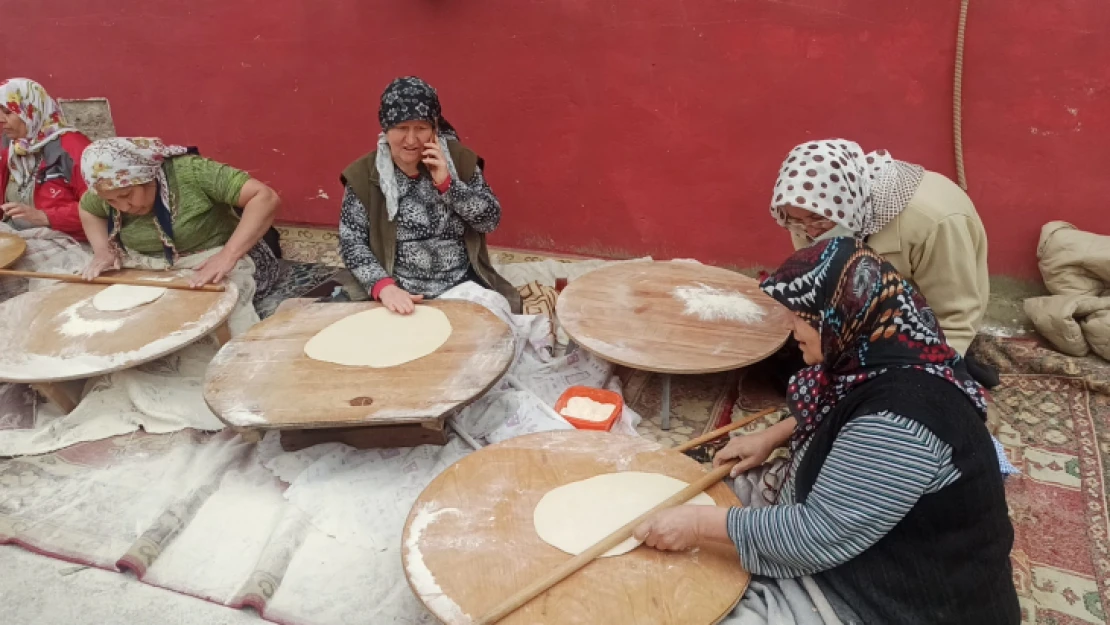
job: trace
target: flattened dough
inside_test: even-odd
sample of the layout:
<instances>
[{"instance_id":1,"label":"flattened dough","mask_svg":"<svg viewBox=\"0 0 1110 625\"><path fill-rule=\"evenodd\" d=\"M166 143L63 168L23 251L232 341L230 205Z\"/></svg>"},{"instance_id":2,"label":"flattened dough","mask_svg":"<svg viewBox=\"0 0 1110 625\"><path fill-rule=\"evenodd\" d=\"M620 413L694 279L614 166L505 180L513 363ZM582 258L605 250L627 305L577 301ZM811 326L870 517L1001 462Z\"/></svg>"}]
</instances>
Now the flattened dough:
<instances>
[{"instance_id":1,"label":"flattened dough","mask_svg":"<svg viewBox=\"0 0 1110 625\"><path fill-rule=\"evenodd\" d=\"M129 310L153 302L163 296L167 289L163 287L150 287L119 284L115 284L97 293L93 298L93 305L97 310L109 312Z\"/></svg>"},{"instance_id":2,"label":"flattened dough","mask_svg":"<svg viewBox=\"0 0 1110 625\"><path fill-rule=\"evenodd\" d=\"M545 542L569 554L578 555L610 534L687 486L686 482L657 473L630 471L604 474L558 487L546 493L536 506L533 517L536 532ZM625 554L640 545L641 541L631 537L600 556L607 557ZM715 505L713 499L705 493L700 493L685 505Z\"/></svg>"},{"instance_id":3,"label":"flattened dough","mask_svg":"<svg viewBox=\"0 0 1110 625\"><path fill-rule=\"evenodd\" d=\"M355 314L336 321L316 334L305 344L304 351L309 358L343 365L382 368L396 366L431 354L444 344L452 333L452 327L446 315L440 309L427 306L417 306L411 315L399 315L381 307Z\"/></svg>"}]
</instances>

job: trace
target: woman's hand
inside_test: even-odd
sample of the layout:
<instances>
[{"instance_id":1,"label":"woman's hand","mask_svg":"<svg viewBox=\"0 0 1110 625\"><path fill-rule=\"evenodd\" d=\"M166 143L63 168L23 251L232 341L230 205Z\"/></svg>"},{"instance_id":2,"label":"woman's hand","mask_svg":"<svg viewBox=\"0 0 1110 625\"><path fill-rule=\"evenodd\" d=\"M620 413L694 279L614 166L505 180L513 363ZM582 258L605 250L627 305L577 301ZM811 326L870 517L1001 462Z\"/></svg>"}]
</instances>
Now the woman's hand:
<instances>
[{"instance_id":1,"label":"woman's hand","mask_svg":"<svg viewBox=\"0 0 1110 625\"><path fill-rule=\"evenodd\" d=\"M730 472L730 476L734 478L747 471L763 464L781 443L769 429L754 434L738 436L733 438L725 447L718 452L714 458L714 465L719 466L731 460L740 460Z\"/></svg>"},{"instance_id":2,"label":"woman's hand","mask_svg":"<svg viewBox=\"0 0 1110 625\"><path fill-rule=\"evenodd\" d=\"M384 306L389 310L395 313L405 315L412 314L415 310L415 303L419 303L423 301L423 295L411 295L406 291L395 285L389 285L382 289L379 294L379 299Z\"/></svg>"},{"instance_id":3,"label":"woman's hand","mask_svg":"<svg viewBox=\"0 0 1110 625\"><path fill-rule=\"evenodd\" d=\"M49 227L50 223L46 213L25 204L12 202L0 205L0 209L7 218L20 219L37 227Z\"/></svg>"},{"instance_id":4,"label":"woman's hand","mask_svg":"<svg viewBox=\"0 0 1110 625\"><path fill-rule=\"evenodd\" d=\"M232 271L239 259L225 249L213 255L196 267L193 274L189 279L190 286L196 288L210 283L214 284L220 282Z\"/></svg>"},{"instance_id":5,"label":"woman's hand","mask_svg":"<svg viewBox=\"0 0 1110 625\"><path fill-rule=\"evenodd\" d=\"M730 542L727 531L727 518L728 508L710 506L680 505L659 512L640 525L634 532L634 536L648 546L665 551L679 551L691 549L702 542Z\"/></svg>"},{"instance_id":6,"label":"woman's hand","mask_svg":"<svg viewBox=\"0 0 1110 625\"><path fill-rule=\"evenodd\" d=\"M425 144L422 161L428 168L434 182L437 186L443 183L449 175L449 171L445 157L439 144L437 139L433 136L433 140Z\"/></svg>"},{"instance_id":7,"label":"woman's hand","mask_svg":"<svg viewBox=\"0 0 1110 625\"><path fill-rule=\"evenodd\" d=\"M95 278L105 271L117 270L121 268L121 261L119 256L113 248L109 248L95 251L94 256L85 267L82 272L82 277L87 281Z\"/></svg>"}]
</instances>

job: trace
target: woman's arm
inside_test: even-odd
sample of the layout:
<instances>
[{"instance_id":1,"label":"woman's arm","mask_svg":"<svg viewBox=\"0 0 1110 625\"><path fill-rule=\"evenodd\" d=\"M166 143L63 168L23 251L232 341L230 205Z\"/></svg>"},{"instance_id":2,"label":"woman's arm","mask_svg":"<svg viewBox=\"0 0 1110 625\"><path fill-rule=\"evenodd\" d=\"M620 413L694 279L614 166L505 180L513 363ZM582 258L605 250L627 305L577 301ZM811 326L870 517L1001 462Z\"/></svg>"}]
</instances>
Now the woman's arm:
<instances>
[{"instance_id":1,"label":"woman's arm","mask_svg":"<svg viewBox=\"0 0 1110 625\"><path fill-rule=\"evenodd\" d=\"M447 194L448 202L454 212L476 231L487 234L494 231L499 224L501 216L501 208L499 202L486 182L480 168L476 167L471 180L467 182L451 179Z\"/></svg>"},{"instance_id":2,"label":"woman's arm","mask_svg":"<svg viewBox=\"0 0 1110 625\"><path fill-rule=\"evenodd\" d=\"M235 205L243 210L238 224L222 250L198 265L189 283L194 286L220 282L234 267L239 260L249 252L252 247L260 241L272 224L276 213L281 203L280 198L276 192L266 185L254 179L249 179L242 186Z\"/></svg>"},{"instance_id":3,"label":"woman's arm","mask_svg":"<svg viewBox=\"0 0 1110 625\"><path fill-rule=\"evenodd\" d=\"M92 214L84 210L79 210L79 217L85 234L94 252L93 259L87 264L82 273L83 277L87 280L97 277L104 271L120 268L120 260L110 240L107 220Z\"/></svg>"},{"instance_id":4,"label":"woman's arm","mask_svg":"<svg viewBox=\"0 0 1110 625\"><path fill-rule=\"evenodd\" d=\"M242 215L239 223L224 248L238 260L248 253L253 246L258 243L272 225L277 211L282 203L275 190L254 179L247 181L240 192L236 206L242 209Z\"/></svg>"},{"instance_id":5,"label":"woman's arm","mask_svg":"<svg viewBox=\"0 0 1110 625\"><path fill-rule=\"evenodd\" d=\"M960 474L951 463L951 449L919 423L888 413L858 417L845 426L837 438L805 503L759 508L733 508L728 512L727 528L745 566L750 572L776 577L792 577L820 572L847 562L877 542L902 520L924 494L935 492L956 480Z\"/></svg>"},{"instance_id":6,"label":"woman's arm","mask_svg":"<svg viewBox=\"0 0 1110 625\"><path fill-rule=\"evenodd\" d=\"M401 314L409 314L415 311L415 304L423 301L423 295L413 295L398 287L369 247L370 227L365 207L350 186L346 186L340 214L339 234L340 238L340 253L346 266L372 298L381 302L391 311Z\"/></svg>"},{"instance_id":7,"label":"woman's arm","mask_svg":"<svg viewBox=\"0 0 1110 625\"><path fill-rule=\"evenodd\" d=\"M985 302L989 294L981 293L977 251L972 236L970 219L963 215L954 215L941 220L919 248L910 252L913 273L912 277L935 315L949 345L963 356L975 337L985 312Z\"/></svg>"},{"instance_id":8,"label":"woman's arm","mask_svg":"<svg viewBox=\"0 0 1110 625\"><path fill-rule=\"evenodd\" d=\"M377 299L380 291L386 286L394 284L393 280L386 271L369 246L370 226L365 207L350 186L346 186L342 200L339 224L340 255L346 267L372 298Z\"/></svg>"},{"instance_id":9,"label":"woman's arm","mask_svg":"<svg viewBox=\"0 0 1110 625\"><path fill-rule=\"evenodd\" d=\"M723 531L736 546L744 566L753 573L775 577L795 577L830 569L853 558L878 541L904 517L923 494L935 492L956 480L960 475L951 463L951 450L923 426L894 414L859 416L842 430L823 466L816 483L805 503L752 508L712 509L669 509L636 531L651 546L654 534L659 534L664 549L668 543L689 545L700 540L720 542Z\"/></svg>"}]
</instances>

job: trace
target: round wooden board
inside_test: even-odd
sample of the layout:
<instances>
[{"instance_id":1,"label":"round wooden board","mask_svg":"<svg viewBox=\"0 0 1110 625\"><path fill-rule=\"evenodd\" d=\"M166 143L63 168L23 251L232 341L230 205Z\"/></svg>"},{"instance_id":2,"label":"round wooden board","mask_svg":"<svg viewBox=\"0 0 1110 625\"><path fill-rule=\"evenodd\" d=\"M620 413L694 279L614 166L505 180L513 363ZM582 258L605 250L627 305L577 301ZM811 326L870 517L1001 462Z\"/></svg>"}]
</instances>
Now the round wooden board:
<instances>
[{"instance_id":1,"label":"round wooden board","mask_svg":"<svg viewBox=\"0 0 1110 625\"><path fill-rule=\"evenodd\" d=\"M572 557L542 541L534 531L533 510L544 494L556 487L605 473L631 470L662 473L691 483L705 474L701 465L684 455L639 438L600 432L561 431L523 436L485 448L460 460L433 480L416 501L404 527L402 556L405 573L413 591L436 617L448 625L472 622L525 586ZM750 579L732 545L716 545L689 552L665 553L642 546L624 555L596 560L500 621L504 625L552 625L590 623L635 623L639 625L710 625L723 619L739 601ZM721 506L740 505L729 486L720 483L705 491Z\"/></svg>"},{"instance_id":2,"label":"round wooden board","mask_svg":"<svg viewBox=\"0 0 1110 625\"><path fill-rule=\"evenodd\" d=\"M8 268L18 260L26 251L26 243L22 238L15 234L9 233L0 233L0 269Z\"/></svg>"},{"instance_id":3,"label":"round wooden board","mask_svg":"<svg viewBox=\"0 0 1110 625\"><path fill-rule=\"evenodd\" d=\"M82 379L134 367L174 352L211 333L229 317L238 298L238 289L229 282L224 292L212 292L169 289L157 301L126 311L103 313L92 306L92 297L111 285L60 283L44 289L25 293L0 304L0 381L38 383ZM150 286L157 287L170 276L179 277L177 272L124 270L112 273L113 277L150 280ZM87 334L89 328L99 329Z\"/></svg>"},{"instance_id":4,"label":"round wooden board","mask_svg":"<svg viewBox=\"0 0 1110 625\"><path fill-rule=\"evenodd\" d=\"M440 300L424 304L443 310L452 325L452 333L444 345L428 356L395 367L379 368L348 366L309 359L303 352L306 342L331 323L353 314L382 306L371 302L347 303L316 303L280 311L226 344L208 367L205 384L205 399L214 413L231 426L250 428L321 428L430 422L484 394L505 373L514 358L515 346L511 329L486 308L468 301Z\"/></svg>"},{"instance_id":5,"label":"round wooden board","mask_svg":"<svg viewBox=\"0 0 1110 625\"><path fill-rule=\"evenodd\" d=\"M571 282L562 292L557 303L557 320L576 343L605 360L645 371L673 374L715 373L745 367L766 358L784 344L792 328L789 312L759 289L758 282L741 274L720 268L683 261L655 262L646 261L614 264L595 270ZM762 321L752 323L724 320L706 321L684 314L684 304L672 294L677 287L696 287L701 285L741 293L764 309Z\"/></svg>"}]
</instances>

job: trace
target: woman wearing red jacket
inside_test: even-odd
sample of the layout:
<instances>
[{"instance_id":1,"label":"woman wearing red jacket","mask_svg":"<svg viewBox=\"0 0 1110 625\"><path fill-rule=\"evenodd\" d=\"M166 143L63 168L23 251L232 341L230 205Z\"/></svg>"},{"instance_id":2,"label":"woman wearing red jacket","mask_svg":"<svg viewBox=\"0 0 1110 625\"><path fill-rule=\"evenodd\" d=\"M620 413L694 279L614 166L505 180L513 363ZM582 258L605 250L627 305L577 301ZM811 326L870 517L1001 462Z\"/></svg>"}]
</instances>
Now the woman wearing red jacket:
<instances>
[{"instance_id":1,"label":"woman wearing red jacket","mask_svg":"<svg viewBox=\"0 0 1110 625\"><path fill-rule=\"evenodd\" d=\"M86 241L78 211L79 200L87 188L80 167L82 152L91 143L88 137L67 124L58 103L50 97L42 86L30 79L14 78L0 83L0 187L3 192L0 208L2 219L18 230L39 227L47 227L65 233L80 241Z\"/></svg>"}]
</instances>

